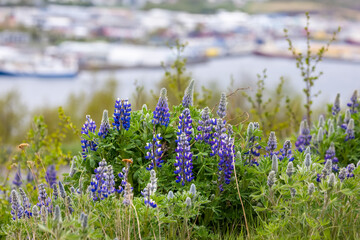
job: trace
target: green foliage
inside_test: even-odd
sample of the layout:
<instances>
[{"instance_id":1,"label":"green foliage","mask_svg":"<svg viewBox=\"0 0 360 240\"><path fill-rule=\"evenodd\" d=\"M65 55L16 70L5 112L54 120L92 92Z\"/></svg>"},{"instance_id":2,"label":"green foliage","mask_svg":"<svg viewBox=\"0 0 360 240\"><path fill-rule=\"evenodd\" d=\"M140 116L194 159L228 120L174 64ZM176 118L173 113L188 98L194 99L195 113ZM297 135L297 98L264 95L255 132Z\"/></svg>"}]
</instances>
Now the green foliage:
<instances>
[{"instance_id":1,"label":"green foliage","mask_svg":"<svg viewBox=\"0 0 360 240\"><path fill-rule=\"evenodd\" d=\"M304 106L306 110L306 114L307 120L311 127L311 118L312 110L313 98L319 96L320 92L314 94L312 90L315 82L324 72L317 72L317 67L318 63L322 61L324 55L329 49L330 45L335 39L338 32L340 32L340 27L334 32L332 37L327 43L327 44L318 49L315 53L311 46L310 42L311 38L309 26L310 24L310 17L309 13L306 13L307 22L304 28L306 35L306 49L305 53L299 52L297 50L293 44L292 40L289 38L287 29L284 29L285 36L287 41L289 45L289 49L296 60L296 67L299 69L304 82L305 82L305 87L303 90L306 98L306 102Z\"/></svg>"}]
</instances>

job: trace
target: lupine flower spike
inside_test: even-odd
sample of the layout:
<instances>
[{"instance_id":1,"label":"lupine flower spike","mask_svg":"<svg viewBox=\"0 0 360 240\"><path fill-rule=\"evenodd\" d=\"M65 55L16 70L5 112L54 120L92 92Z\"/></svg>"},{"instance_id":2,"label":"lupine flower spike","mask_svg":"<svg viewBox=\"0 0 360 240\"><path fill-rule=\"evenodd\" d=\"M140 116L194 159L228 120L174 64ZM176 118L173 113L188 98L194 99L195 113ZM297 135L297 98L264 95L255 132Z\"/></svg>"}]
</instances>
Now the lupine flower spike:
<instances>
[{"instance_id":1,"label":"lupine flower spike","mask_svg":"<svg viewBox=\"0 0 360 240\"><path fill-rule=\"evenodd\" d=\"M193 105L193 98L194 86L194 82L195 84L194 80L191 80L188 86L185 91L184 96L182 101L182 105L186 108L188 108Z\"/></svg>"},{"instance_id":2,"label":"lupine flower spike","mask_svg":"<svg viewBox=\"0 0 360 240\"><path fill-rule=\"evenodd\" d=\"M309 169L312 163L311 156L310 152L309 154L308 152L305 156L304 164L307 169Z\"/></svg>"},{"instance_id":3,"label":"lupine flower spike","mask_svg":"<svg viewBox=\"0 0 360 240\"><path fill-rule=\"evenodd\" d=\"M293 161L294 159L294 157L292 155L292 149L291 151L292 145L290 140L286 140L284 143L283 147L284 148L280 149L280 152L278 158L282 161L285 157L289 160L287 161Z\"/></svg>"},{"instance_id":4,"label":"lupine flower spike","mask_svg":"<svg viewBox=\"0 0 360 240\"><path fill-rule=\"evenodd\" d=\"M330 159L328 160L327 160L325 164L321 174L317 174L317 182L321 182L322 179L326 179L328 175L330 175L332 171L332 160Z\"/></svg>"},{"instance_id":5,"label":"lupine flower spike","mask_svg":"<svg viewBox=\"0 0 360 240\"><path fill-rule=\"evenodd\" d=\"M345 141L352 140L350 139L355 139L354 128L354 119L351 118L347 126L346 133Z\"/></svg>"},{"instance_id":6,"label":"lupine flower spike","mask_svg":"<svg viewBox=\"0 0 360 240\"><path fill-rule=\"evenodd\" d=\"M164 88L162 88L160 92L160 96L156 107L154 111L153 112L153 118L152 122L154 125L159 124L164 126L167 127L170 121L170 116L168 104L167 94L167 90Z\"/></svg>"},{"instance_id":7,"label":"lupine flower spike","mask_svg":"<svg viewBox=\"0 0 360 240\"><path fill-rule=\"evenodd\" d=\"M328 182L329 187L331 187L331 188L336 184L336 180L335 175L334 173L331 173L329 177Z\"/></svg>"},{"instance_id":8,"label":"lupine flower spike","mask_svg":"<svg viewBox=\"0 0 360 240\"><path fill-rule=\"evenodd\" d=\"M88 215L86 214L85 213L82 219L81 225L84 232L87 228L88 224Z\"/></svg>"},{"instance_id":9,"label":"lupine flower spike","mask_svg":"<svg viewBox=\"0 0 360 240\"><path fill-rule=\"evenodd\" d=\"M103 159L103 160L99 162L99 167L98 167L94 170L95 176L93 176L91 182L90 181L91 189L91 190L93 194L93 199L94 201L98 200L102 200L106 198L110 195L114 193L115 193L115 182L114 178L113 169L111 165L108 165L105 159Z\"/></svg>"},{"instance_id":10,"label":"lupine flower spike","mask_svg":"<svg viewBox=\"0 0 360 240\"><path fill-rule=\"evenodd\" d=\"M69 173L69 177L73 177L76 172L76 163L75 163L77 159L77 158L75 155L72 160Z\"/></svg>"},{"instance_id":11,"label":"lupine flower spike","mask_svg":"<svg viewBox=\"0 0 360 240\"><path fill-rule=\"evenodd\" d=\"M306 147L310 145L310 140L311 142L312 136L310 135L310 131L307 120L303 120L301 123L300 128L299 135L295 144L298 150L298 151L302 152L304 151Z\"/></svg>"},{"instance_id":12,"label":"lupine flower spike","mask_svg":"<svg viewBox=\"0 0 360 240\"><path fill-rule=\"evenodd\" d=\"M248 155L248 158L245 164L249 164L250 166L254 165L254 164L258 166L259 164L256 159L256 157L260 156L259 150L261 147L256 141L258 137L254 136L254 131L259 128L259 127L258 123L251 123L253 122L249 123L247 130L247 148L249 149L248 151L244 153L244 155Z\"/></svg>"},{"instance_id":13,"label":"lupine flower spike","mask_svg":"<svg viewBox=\"0 0 360 240\"><path fill-rule=\"evenodd\" d=\"M319 118L318 122L318 126L319 128L322 127L324 128L325 124L325 120L323 115L320 115Z\"/></svg>"},{"instance_id":14,"label":"lupine flower spike","mask_svg":"<svg viewBox=\"0 0 360 240\"><path fill-rule=\"evenodd\" d=\"M32 215L31 209L31 205L29 199L26 194L24 190L21 188L19 188L19 190L22 200L22 202L24 210L24 216L27 216L25 217L30 218Z\"/></svg>"},{"instance_id":15,"label":"lupine flower spike","mask_svg":"<svg viewBox=\"0 0 360 240\"><path fill-rule=\"evenodd\" d=\"M289 177L291 177L295 172L294 165L293 167L293 162L289 162L287 166L286 172Z\"/></svg>"},{"instance_id":16,"label":"lupine flower spike","mask_svg":"<svg viewBox=\"0 0 360 240\"><path fill-rule=\"evenodd\" d=\"M87 154L90 150L95 151L97 150L97 144L95 141L89 140L84 139L86 138L81 137L82 151L82 155L84 160L86 160ZM90 115L86 115L86 120L82 128L81 134L87 135L89 136L90 132L93 133L95 133L96 129L96 125L94 121L90 118Z\"/></svg>"},{"instance_id":17,"label":"lupine flower spike","mask_svg":"<svg viewBox=\"0 0 360 240\"><path fill-rule=\"evenodd\" d=\"M176 183L181 183L184 187L185 183L185 182L189 182L194 178L192 172L193 167L192 164L192 154L190 150L190 145L187 137L186 136L185 132L184 132L180 135L175 152L177 153L176 157L176 161L174 164L176 170L173 172L178 175L176 177Z\"/></svg>"},{"instance_id":18,"label":"lupine flower spike","mask_svg":"<svg viewBox=\"0 0 360 240\"><path fill-rule=\"evenodd\" d=\"M232 173L234 169L235 155L234 142L234 138L233 138L228 134L224 133L220 143L220 148L218 152L219 158L218 168L219 172L218 173L219 177L218 178L220 191L223 191L223 182L225 182L225 184L230 184L230 181Z\"/></svg>"},{"instance_id":19,"label":"lupine flower spike","mask_svg":"<svg viewBox=\"0 0 360 240\"><path fill-rule=\"evenodd\" d=\"M59 182L59 189L60 195L64 200L66 197L66 192L64 186L60 180Z\"/></svg>"},{"instance_id":20,"label":"lupine flower spike","mask_svg":"<svg viewBox=\"0 0 360 240\"><path fill-rule=\"evenodd\" d=\"M277 140L275 134L275 132L270 132L270 133L267 145L266 150L267 151L271 154L269 155L272 156L274 151L276 150L277 146Z\"/></svg>"},{"instance_id":21,"label":"lupine flower spike","mask_svg":"<svg viewBox=\"0 0 360 240\"><path fill-rule=\"evenodd\" d=\"M335 155L335 147L333 142L332 141L329 148L326 152L325 157L324 156L325 161L330 160L332 161L332 169L337 172L338 171L338 167L337 162L338 164L338 159Z\"/></svg>"},{"instance_id":22,"label":"lupine flower spike","mask_svg":"<svg viewBox=\"0 0 360 240\"><path fill-rule=\"evenodd\" d=\"M194 197L195 195L196 197L196 185L195 184L191 184L189 193Z\"/></svg>"},{"instance_id":23,"label":"lupine flower spike","mask_svg":"<svg viewBox=\"0 0 360 240\"><path fill-rule=\"evenodd\" d=\"M27 174L27 175L26 179L28 183L32 182L34 179L33 173L32 173L30 169Z\"/></svg>"},{"instance_id":24,"label":"lupine flower spike","mask_svg":"<svg viewBox=\"0 0 360 240\"><path fill-rule=\"evenodd\" d=\"M118 98L115 103L114 118L114 122L113 124L115 130L116 128L119 132L122 128L125 129L126 131L130 129L131 112L131 104L127 101L129 100L125 100Z\"/></svg>"},{"instance_id":25,"label":"lupine flower spike","mask_svg":"<svg viewBox=\"0 0 360 240\"><path fill-rule=\"evenodd\" d=\"M359 91L355 90L350 100L350 104L349 102L347 105L350 109L351 114L357 113L357 108L359 107L358 92Z\"/></svg>"},{"instance_id":26,"label":"lupine flower spike","mask_svg":"<svg viewBox=\"0 0 360 240\"><path fill-rule=\"evenodd\" d=\"M210 109L207 107L206 107L202 110L201 115L201 120L199 120L199 124L197 128L197 129L199 132L195 139L198 141L202 140L203 141L207 143L211 142L210 141L212 129L212 123L210 117Z\"/></svg>"},{"instance_id":27,"label":"lupine flower spike","mask_svg":"<svg viewBox=\"0 0 360 240\"><path fill-rule=\"evenodd\" d=\"M170 200L174 198L174 195L172 191L169 191L167 197L168 200Z\"/></svg>"},{"instance_id":28,"label":"lupine flower spike","mask_svg":"<svg viewBox=\"0 0 360 240\"><path fill-rule=\"evenodd\" d=\"M191 207L192 203L191 205L191 198L189 197L187 197L185 201L185 203L187 207L187 208Z\"/></svg>"},{"instance_id":29,"label":"lupine flower spike","mask_svg":"<svg viewBox=\"0 0 360 240\"><path fill-rule=\"evenodd\" d=\"M145 148L147 151L145 157L148 160L150 160L150 164L149 165L146 169L150 171L151 170L155 167L156 168L157 167L161 168L162 166L163 161L161 158L163 153L162 146L161 142L160 142L163 138L162 139L161 134L158 134L153 136L152 141L147 143L145 147Z\"/></svg>"},{"instance_id":30,"label":"lupine flower spike","mask_svg":"<svg viewBox=\"0 0 360 240\"><path fill-rule=\"evenodd\" d=\"M345 168L340 169L338 177L342 183L345 179L354 177L353 170L354 172L355 166L354 164L350 164Z\"/></svg>"},{"instance_id":31,"label":"lupine flower spike","mask_svg":"<svg viewBox=\"0 0 360 240\"><path fill-rule=\"evenodd\" d=\"M101 124L99 129L98 136L104 138L106 137L109 131L110 127L109 119L108 114L108 110L104 110L103 113Z\"/></svg>"},{"instance_id":32,"label":"lupine flower spike","mask_svg":"<svg viewBox=\"0 0 360 240\"><path fill-rule=\"evenodd\" d=\"M18 165L17 172L15 174L14 180L11 182L18 187L20 187L22 184L22 179L20 165Z\"/></svg>"},{"instance_id":33,"label":"lupine flower spike","mask_svg":"<svg viewBox=\"0 0 360 240\"><path fill-rule=\"evenodd\" d=\"M271 172L269 173L267 183L270 189L275 183L276 181L276 175L275 171L271 170L273 171L269 171Z\"/></svg>"},{"instance_id":34,"label":"lupine flower spike","mask_svg":"<svg viewBox=\"0 0 360 240\"><path fill-rule=\"evenodd\" d=\"M278 157L274 154L272 157L272 169L276 174L278 171Z\"/></svg>"},{"instance_id":35,"label":"lupine flower spike","mask_svg":"<svg viewBox=\"0 0 360 240\"><path fill-rule=\"evenodd\" d=\"M58 186L56 183L52 185L53 190L53 194L54 200L57 200L59 195Z\"/></svg>"},{"instance_id":36,"label":"lupine flower spike","mask_svg":"<svg viewBox=\"0 0 360 240\"><path fill-rule=\"evenodd\" d=\"M17 194L16 190L12 190L11 195L11 201L12 207L11 214L13 218L13 220L21 219L23 215L23 208Z\"/></svg>"},{"instance_id":37,"label":"lupine flower spike","mask_svg":"<svg viewBox=\"0 0 360 240\"><path fill-rule=\"evenodd\" d=\"M340 111L340 94L337 94L334 104L332 108L332 113L335 117Z\"/></svg>"},{"instance_id":38,"label":"lupine flower spike","mask_svg":"<svg viewBox=\"0 0 360 240\"><path fill-rule=\"evenodd\" d=\"M153 195L156 191L157 187L157 183L156 172L153 170L151 170L150 173L150 183L148 183L144 190L140 193L143 195L145 205L149 207L156 208L157 206L154 200L151 199L151 195Z\"/></svg>"},{"instance_id":39,"label":"lupine flower spike","mask_svg":"<svg viewBox=\"0 0 360 240\"><path fill-rule=\"evenodd\" d=\"M61 211L59 205L56 205L55 209L54 218L54 222L57 224L62 222Z\"/></svg>"},{"instance_id":40,"label":"lupine flower spike","mask_svg":"<svg viewBox=\"0 0 360 240\"><path fill-rule=\"evenodd\" d=\"M32 209L32 215L36 220L39 216L39 209L37 205L34 205Z\"/></svg>"},{"instance_id":41,"label":"lupine flower spike","mask_svg":"<svg viewBox=\"0 0 360 240\"><path fill-rule=\"evenodd\" d=\"M56 183L57 177L57 173L55 167L55 165L53 164L49 166L48 166L45 177L46 181L51 189L52 185Z\"/></svg>"},{"instance_id":42,"label":"lupine flower spike","mask_svg":"<svg viewBox=\"0 0 360 240\"><path fill-rule=\"evenodd\" d=\"M221 96L217 112L218 116L222 119L225 118L226 114L226 108L227 104L226 95L224 92L221 95Z\"/></svg>"},{"instance_id":43,"label":"lupine flower spike","mask_svg":"<svg viewBox=\"0 0 360 240\"><path fill-rule=\"evenodd\" d=\"M308 186L308 195L310 196L314 193L315 189L315 187L314 183L310 183Z\"/></svg>"},{"instance_id":44,"label":"lupine flower spike","mask_svg":"<svg viewBox=\"0 0 360 240\"><path fill-rule=\"evenodd\" d=\"M290 188L290 193L292 198L294 198L296 195L296 189L294 188Z\"/></svg>"}]
</instances>

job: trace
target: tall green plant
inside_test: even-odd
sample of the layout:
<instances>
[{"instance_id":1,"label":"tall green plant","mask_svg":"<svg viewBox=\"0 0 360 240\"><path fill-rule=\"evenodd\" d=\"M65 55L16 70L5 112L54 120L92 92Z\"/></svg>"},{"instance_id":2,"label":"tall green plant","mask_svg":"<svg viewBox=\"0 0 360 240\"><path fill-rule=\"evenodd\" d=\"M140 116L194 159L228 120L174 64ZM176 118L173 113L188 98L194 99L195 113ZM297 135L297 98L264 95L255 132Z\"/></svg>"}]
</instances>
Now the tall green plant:
<instances>
[{"instance_id":1,"label":"tall green plant","mask_svg":"<svg viewBox=\"0 0 360 240\"><path fill-rule=\"evenodd\" d=\"M320 92L313 94L313 87L316 80L318 80L321 75L323 75L323 72L317 72L317 66L319 62L321 62L325 54L329 49L331 43L336 40L336 36L340 31L340 26L337 31L333 32L332 38L323 46L319 49L316 53L312 50L310 40L311 40L311 36L309 28L310 22L310 17L309 13L306 13L306 25L304 28L306 35L306 50L304 54L300 51L298 52L288 34L288 30L284 28L284 33L289 46L289 49L296 60L296 67L299 69L304 82L305 82L305 87L303 90L306 98L306 102L304 106L306 110L306 117L309 124L311 127L311 118L312 110L313 98L319 96Z\"/></svg>"}]
</instances>

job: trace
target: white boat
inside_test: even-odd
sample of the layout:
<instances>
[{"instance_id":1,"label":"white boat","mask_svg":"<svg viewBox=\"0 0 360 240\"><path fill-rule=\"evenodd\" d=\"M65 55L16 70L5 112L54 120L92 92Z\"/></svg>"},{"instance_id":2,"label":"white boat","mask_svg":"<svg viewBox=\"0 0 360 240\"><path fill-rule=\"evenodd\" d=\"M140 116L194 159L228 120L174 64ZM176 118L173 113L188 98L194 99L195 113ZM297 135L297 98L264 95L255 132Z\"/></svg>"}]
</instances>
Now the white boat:
<instances>
[{"instance_id":1,"label":"white boat","mask_svg":"<svg viewBox=\"0 0 360 240\"><path fill-rule=\"evenodd\" d=\"M49 79L54 78L73 78L78 74L79 70L78 64L77 60L73 57L68 57L58 58L50 56L36 56L30 55L28 56L23 56L22 58L16 57L8 59L4 59L0 61L0 77L17 77L40 78L45 78Z\"/></svg>"}]
</instances>

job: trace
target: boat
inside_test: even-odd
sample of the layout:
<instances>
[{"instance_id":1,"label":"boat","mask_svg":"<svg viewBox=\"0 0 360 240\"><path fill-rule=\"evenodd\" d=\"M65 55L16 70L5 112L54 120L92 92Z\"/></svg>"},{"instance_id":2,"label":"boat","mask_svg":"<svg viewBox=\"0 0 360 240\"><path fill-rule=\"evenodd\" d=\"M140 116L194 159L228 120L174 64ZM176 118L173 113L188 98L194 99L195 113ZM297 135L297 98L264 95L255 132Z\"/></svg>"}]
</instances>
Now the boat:
<instances>
[{"instance_id":1,"label":"boat","mask_svg":"<svg viewBox=\"0 0 360 240\"><path fill-rule=\"evenodd\" d=\"M11 77L34 78L50 79L57 78L73 78L77 76L79 71L78 63L75 58L71 57L64 57L62 58L50 56L25 56L21 58L18 57L4 60L4 59L0 61L0 77Z\"/></svg>"}]
</instances>

